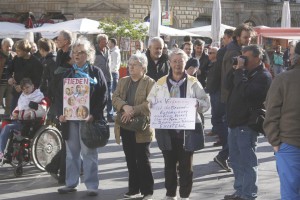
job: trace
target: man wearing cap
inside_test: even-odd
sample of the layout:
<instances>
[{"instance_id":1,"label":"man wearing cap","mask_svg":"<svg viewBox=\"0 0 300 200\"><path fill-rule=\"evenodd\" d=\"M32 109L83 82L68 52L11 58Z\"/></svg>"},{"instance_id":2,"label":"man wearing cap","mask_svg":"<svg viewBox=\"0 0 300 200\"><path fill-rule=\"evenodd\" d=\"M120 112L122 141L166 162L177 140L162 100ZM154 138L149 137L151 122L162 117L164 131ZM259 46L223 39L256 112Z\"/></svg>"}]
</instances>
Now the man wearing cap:
<instances>
[{"instance_id":1,"label":"man wearing cap","mask_svg":"<svg viewBox=\"0 0 300 200\"><path fill-rule=\"evenodd\" d=\"M266 100L266 115L264 123L264 129L268 139L275 152L277 169L280 180L281 200L296 199L300 199L300 126L299 122L300 114L300 92L299 88L300 82L300 42L298 42L295 48L294 55L290 56L292 69L286 72L282 73L275 77L268 92Z\"/></svg>"},{"instance_id":2,"label":"man wearing cap","mask_svg":"<svg viewBox=\"0 0 300 200\"><path fill-rule=\"evenodd\" d=\"M198 69L199 69L200 65L199 60L195 58L190 58L187 62L185 68L188 75L193 76L194 76Z\"/></svg>"}]
</instances>

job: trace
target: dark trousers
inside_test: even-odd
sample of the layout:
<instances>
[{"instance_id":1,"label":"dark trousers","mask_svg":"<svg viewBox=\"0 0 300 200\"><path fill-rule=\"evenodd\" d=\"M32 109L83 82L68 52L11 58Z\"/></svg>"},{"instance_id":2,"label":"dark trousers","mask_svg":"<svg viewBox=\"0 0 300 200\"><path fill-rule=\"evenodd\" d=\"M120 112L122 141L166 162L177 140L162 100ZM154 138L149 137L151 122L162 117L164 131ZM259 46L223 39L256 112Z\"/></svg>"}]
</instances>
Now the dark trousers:
<instances>
[{"instance_id":1,"label":"dark trousers","mask_svg":"<svg viewBox=\"0 0 300 200\"><path fill-rule=\"evenodd\" d=\"M190 194L192 189L193 179L193 165L192 167L193 159L193 152L185 151L183 147L183 139L176 138L172 138L171 143L172 141L172 150L166 150L162 151L164 157L165 167L165 186L167 191L165 196L175 197L177 188L177 172L176 167L177 161L179 164L178 168L180 177L179 182L180 187L179 192L181 198L188 198Z\"/></svg>"},{"instance_id":2,"label":"dark trousers","mask_svg":"<svg viewBox=\"0 0 300 200\"><path fill-rule=\"evenodd\" d=\"M212 115L211 122L213 126L213 132L219 135L220 140L222 145L222 150L219 152L218 157L223 160L227 160L229 156L229 151L227 139L228 135L228 130L226 114L226 106L225 104L221 102L221 92L222 91L218 90L216 92L212 93L210 93L211 103L211 113Z\"/></svg>"},{"instance_id":3,"label":"dark trousers","mask_svg":"<svg viewBox=\"0 0 300 200\"><path fill-rule=\"evenodd\" d=\"M153 193L154 180L152 174L150 160L149 162L150 154L150 142L144 143L136 143L135 132L125 130L121 128L121 133L123 148L125 155L129 176L129 192L136 193L140 192L144 195L152 195Z\"/></svg>"}]
</instances>

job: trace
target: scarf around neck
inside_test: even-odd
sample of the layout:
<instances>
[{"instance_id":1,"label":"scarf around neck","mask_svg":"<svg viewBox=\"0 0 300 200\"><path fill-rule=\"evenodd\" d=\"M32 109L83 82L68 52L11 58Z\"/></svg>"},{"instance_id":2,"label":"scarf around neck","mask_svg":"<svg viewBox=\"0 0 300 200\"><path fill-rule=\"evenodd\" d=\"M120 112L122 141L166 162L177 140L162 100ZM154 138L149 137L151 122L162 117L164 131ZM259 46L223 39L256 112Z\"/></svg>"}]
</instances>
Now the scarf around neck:
<instances>
[{"instance_id":1,"label":"scarf around neck","mask_svg":"<svg viewBox=\"0 0 300 200\"><path fill-rule=\"evenodd\" d=\"M96 78L92 79L87 72L88 70L89 63L87 61L82 67L78 67L78 65L74 63L73 66L74 71L75 69L75 73L74 78L88 78L91 84L97 84L97 80Z\"/></svg>"}]
</instances>

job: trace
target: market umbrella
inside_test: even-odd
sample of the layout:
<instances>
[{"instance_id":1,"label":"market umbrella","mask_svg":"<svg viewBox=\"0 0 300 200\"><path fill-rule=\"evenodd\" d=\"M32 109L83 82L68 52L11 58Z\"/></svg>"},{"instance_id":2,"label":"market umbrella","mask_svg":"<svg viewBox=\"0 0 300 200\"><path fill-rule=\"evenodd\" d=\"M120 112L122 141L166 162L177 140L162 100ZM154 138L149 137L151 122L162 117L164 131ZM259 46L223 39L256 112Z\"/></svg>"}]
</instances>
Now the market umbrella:
<instances>
[{"instance_id":1,"label":"market umbrella","mask_svg":"<svg viewBox=\"0 0 300 200\"><path fill-rule=\"evenodd\" d=\"M151 8L150 19L149 36L149 40L154 37L158 37L160 36L160 32L161 16L161 4L160 0L152 0Z\"/></svg>"},{"instance_id":2,"label":"market umbrella","mask_svg":"<svg viewBox=\"0 0 300 200\"><path fill-rule=\"evenodd\" d=\"M290 28L291 26L291 17L290 10L289 1L284 1L283 6L282 12L281 23L281 27Z\"/></svg>"},{"instance_id":3,"label":"market umbrella","mask_svg":"<svg viewBox=\"0 0 300 200\"><path fill-rule=\"evenodd\" d=\"M222 16L221 9L221 5L220 0L214 0L213 3L212 13L211 26L211 32L212 42L212 46L215 46L220 47L221 29L221 14Z\"/></svg>"},{"instance_id":4,"label":"market umbrella","mask_svg":"<svg viewBox=\"0 0 300 200\"><path fill-rule=\"evenodd\" d=\"M202 35L197 34L189 32L184 30L176 29L171 27L160 25L159 24L160 35L165 36L186 36L188 35L194 37L201 37ZM150 23L148 22L143 22L143 27L148 27L149 30L150 25ZM149 31L148 35L150 38L150 31Z\"/></svg>"}]
</instances>

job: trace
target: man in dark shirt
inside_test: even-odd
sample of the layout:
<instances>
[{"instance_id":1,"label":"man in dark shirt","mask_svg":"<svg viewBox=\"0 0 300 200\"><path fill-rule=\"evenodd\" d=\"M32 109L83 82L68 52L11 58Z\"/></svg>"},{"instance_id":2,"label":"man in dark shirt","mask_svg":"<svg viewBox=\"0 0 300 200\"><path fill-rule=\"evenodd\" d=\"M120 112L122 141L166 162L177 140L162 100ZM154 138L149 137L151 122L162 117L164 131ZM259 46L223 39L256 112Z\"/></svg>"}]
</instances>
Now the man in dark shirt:
<instances>
[{"instance_id":1,"label":"man in dark shirt","mask_svg":"<svg viewBox=\"0 0 300 200\"><path fill-rule=\"evenodd\" d=\"M155 37L151 39L149 43L149 48L146 52L146 55L148 59L147 74L145 75L147 75L156 81L160 78L168 74L170 69L168 61L168 56L162 53L163 52L164 42L160 37Z\"/></svg>"}]
</instances>

